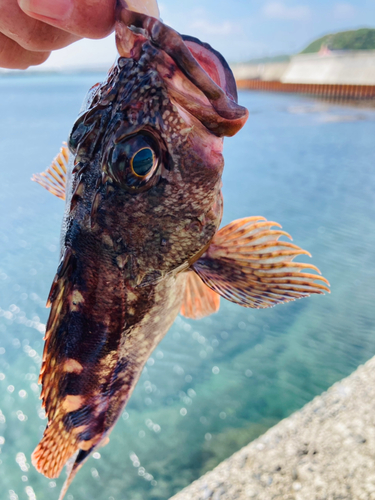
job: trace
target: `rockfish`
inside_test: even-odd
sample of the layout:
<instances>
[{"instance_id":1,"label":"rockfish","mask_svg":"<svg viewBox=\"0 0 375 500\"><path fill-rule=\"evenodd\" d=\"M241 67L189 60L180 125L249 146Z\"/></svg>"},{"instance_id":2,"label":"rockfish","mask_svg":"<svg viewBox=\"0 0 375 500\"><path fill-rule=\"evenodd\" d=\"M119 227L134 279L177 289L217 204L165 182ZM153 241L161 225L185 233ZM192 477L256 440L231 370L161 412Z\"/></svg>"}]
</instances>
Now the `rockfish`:
<instances>
[{"instance_id":1,"label":"rockfish","mask_svg":"<svg viewBox=\"0 0 375 500\"><path fill-rule=\"evenodd\" d=\"M200 318L218 310L220 297L246 307L265 308L317 293L329 292L327 280L312 271L318 271L314 265L292 262L295 256L308 253L292 243L278 240L282 236L290 236L279 225L257 216L237 220L219 230L222 214L223 136L233 136L245 123L249 112L238 104L235 80L225 59L208 45L188 36L182 36L155 18L120 9L116 29L119 59L111 69L106 81L93 87L69 137L68 144L47 171L33 178L66 202L61 241L61 259L48 300L51 310L46 327L45 344L40 378L43 403L49 421L43 437L33 454L33 465L48 478L57 478L66 462L70 460L70 472L63 495L76 472L91 453L105 442L128 400L151 353L167 332L179 312L188 318Z\"/></svg>"}]
</instances>

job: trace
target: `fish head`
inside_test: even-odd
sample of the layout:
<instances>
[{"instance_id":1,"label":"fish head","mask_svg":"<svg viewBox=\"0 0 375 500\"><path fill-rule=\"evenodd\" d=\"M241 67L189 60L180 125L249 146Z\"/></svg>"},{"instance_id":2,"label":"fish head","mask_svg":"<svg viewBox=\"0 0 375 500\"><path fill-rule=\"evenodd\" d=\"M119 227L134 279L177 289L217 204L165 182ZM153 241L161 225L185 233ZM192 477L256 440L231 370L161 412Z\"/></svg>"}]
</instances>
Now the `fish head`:
<instances>
[{"instance_id":1,"label":"fish head","mask_svg":"<svg viewBox=\"0 0 375 500\"><path fill-rule=\"evenodd\" d=\"M113 243L114 251L121 255L124 268L129 269L128 279L135 280L136 285L147 285L186 268L204 252L219 227L222 216L221 178L224 164L222 152L224 136L234 135L244 124L248 114L246 109L238 105L234 78L224 58L210 47L191 37L184 37L154 18L122 9L116 28L116 38L120 57L110 72L107 81L92 90L85 110L76 122L70 137L69 147L75 156L75 163L90 165L81 176L85 179L86 194L81 202L87 208L81 212L83 218L90 212L92 230Z\"/></svg>"}]
</instances>

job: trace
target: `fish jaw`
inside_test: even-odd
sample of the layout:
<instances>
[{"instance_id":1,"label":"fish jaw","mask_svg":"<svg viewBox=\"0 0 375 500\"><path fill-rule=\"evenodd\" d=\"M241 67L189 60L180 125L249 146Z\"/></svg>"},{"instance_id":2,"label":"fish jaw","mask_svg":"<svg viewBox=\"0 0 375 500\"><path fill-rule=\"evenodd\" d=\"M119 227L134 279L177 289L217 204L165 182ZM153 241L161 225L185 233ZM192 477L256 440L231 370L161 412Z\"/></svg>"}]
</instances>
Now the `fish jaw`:
<instances>
[{"instance_id":1,"label":"fish jaw","mask_svg":"<svg viewBox=\"0 0 375 500\"><path fill-rule=\"evenodd\" d=\"M190 37L183 37L177 32L157 19L143 14L132 12L120 7L117 11L116 34L116 43L120 56L139 60L145 47L150 44L155 48L160 48L164 59L164 65L168 70L168 76L165 80L171 92L176 87L176 99L192 112L201 110L203 97L205 113L197 115L203 124L214 134L221 137L235 135L244 125L248 117L247 109L237 104L237 93L235 81L232 73L224 58L207 44L201 42L197 39ZM189 88L184 90L175 83L175 74L183 73L185 83ZM199 99L201 101L199 107L193 104Z\"/></svg>"}]
</instances>

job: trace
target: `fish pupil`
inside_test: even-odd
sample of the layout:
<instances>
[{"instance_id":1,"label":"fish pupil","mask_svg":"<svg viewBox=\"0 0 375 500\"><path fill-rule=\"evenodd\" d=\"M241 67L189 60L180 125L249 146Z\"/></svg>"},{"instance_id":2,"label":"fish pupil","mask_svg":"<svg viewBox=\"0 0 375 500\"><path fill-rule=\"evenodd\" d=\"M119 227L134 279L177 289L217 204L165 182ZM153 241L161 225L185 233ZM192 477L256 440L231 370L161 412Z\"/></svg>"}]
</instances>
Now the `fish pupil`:
<instances>
[{"instance_id":1,"label":"fish pupil","mask_svg":"<svg viewBox=\"0 0 375 500\"><path fill-rule=\"evenodd\" d=\"M143 148L134 155L132 159L132 167L136 175L140 176L144 176L152 169L154 162L154 155L153 151L149 148Z\"/></svg>"}]
</instances>

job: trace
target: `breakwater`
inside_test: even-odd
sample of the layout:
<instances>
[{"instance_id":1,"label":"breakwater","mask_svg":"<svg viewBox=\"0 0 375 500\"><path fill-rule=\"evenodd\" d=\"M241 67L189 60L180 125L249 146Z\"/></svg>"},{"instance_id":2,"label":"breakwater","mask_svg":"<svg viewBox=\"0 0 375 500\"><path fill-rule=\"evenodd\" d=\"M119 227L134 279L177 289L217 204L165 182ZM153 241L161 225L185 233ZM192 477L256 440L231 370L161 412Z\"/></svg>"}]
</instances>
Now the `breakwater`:
<instances>
[{"instance_id":1,"label":"breakwater","mask_svg":"<svg viewBox=\"0 0 375 500\"><path fill-rule=\"evenodd\" d=\"M369 50L367 51L336 51L329 53L302 54L291 57L289 61L280 62L237 64L232 67L239 88L244 89L278 92L300 93L335 99L346 99L375 100L375 51Z\"/></svg>"},{"instance_id":2,"label":"breakwater","mask_svg":"<svg viewBox=\"0 0 375 500\"><path fill-rule=\"evenodd\" d=\"M279 423L263 435L223 462L217 467L174 496L172 500L268 500L272 499L299 500L370 500L375 498L375 461L373 452L375 444L374 418L375 410L375 357L347 378L337 383L302 409Z\"/></svg>"},{"instance_id":3,"label":"breakwater","mask_svg":"<svg viewBox=\"0 0 375 500\"><path fill-rule=\"evenodd\" d=\"M278 81L249 80L246 79L242 80L237 80L237 85L239 89L246 90L253 90L273 92L300 93L336 100L344 99L343 100L351 99L362 100L375 100L375 85L355 85L333 84L318 84L296 83L286 83Z\"/></svg>"}]
</instances>

